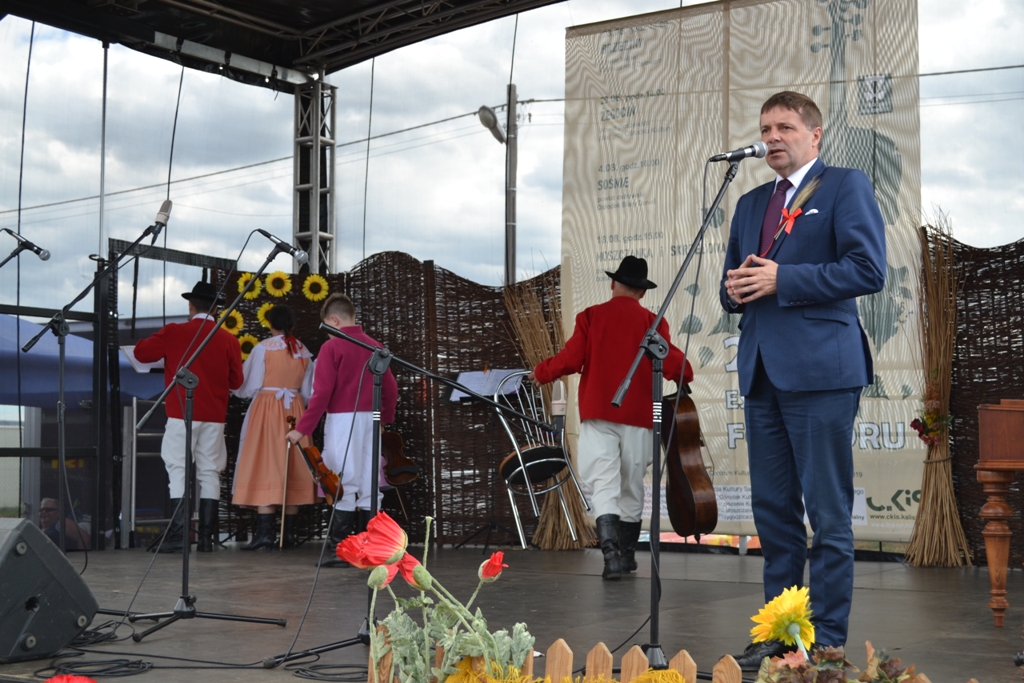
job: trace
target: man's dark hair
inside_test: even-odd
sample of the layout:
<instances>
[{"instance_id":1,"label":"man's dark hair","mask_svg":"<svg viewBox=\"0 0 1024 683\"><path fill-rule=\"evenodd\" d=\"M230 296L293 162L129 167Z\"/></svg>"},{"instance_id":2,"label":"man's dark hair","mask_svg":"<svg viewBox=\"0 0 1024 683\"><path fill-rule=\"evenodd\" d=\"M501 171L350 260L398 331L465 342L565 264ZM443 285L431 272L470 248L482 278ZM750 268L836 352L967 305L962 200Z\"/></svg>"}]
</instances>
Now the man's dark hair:
<instances>
[{"instance_id":1,"label":"man's dark hair","mask_svg":"<svg viewBox=\"0 0 1024 683\"><path fill-rule=\"evenodd\" d=\"M205 313L209 314L214 307L214 302L209 300L194 297L189 299L190 302L198 313Z\"/></svg>"},{"instance_id":2,"label":"man's dark hair","mask_svg":"<svg viewBox=\"0 0 1024 683\"><path fill-rule=\"evenodd\" d=\"M265 319L273 328L286 334L290 334L295 324L295 315L292 309L286 305L282 304L277 304L265 313Z\"/></svg>"},{"instance_id":3,"label":"man's dark hair","mask_svg":"<svg viewBox=\"0 0 1024 683\"><path fill-rule=\"evenodd\" d=\"M762 105L761 115L777 107L784 108L798 113L801 117L808 130L823 126L823 121L821 111L812 99L803 94L791 91L783 91L773 95Z\"/></svg>"},{"instance_id":4,"label":"man's dark hair","mask_svg":"<svg viewBox=\"0 0 1024 683\"><path fill-rule=\"evenodd\" d=\"M347 295L340 293L333 293L324 302L321 309L321 319L323 320L332 315L336 315L341 318L346 318L355 319L355 307L351 300Z\"/></svg>"}]
</instances>

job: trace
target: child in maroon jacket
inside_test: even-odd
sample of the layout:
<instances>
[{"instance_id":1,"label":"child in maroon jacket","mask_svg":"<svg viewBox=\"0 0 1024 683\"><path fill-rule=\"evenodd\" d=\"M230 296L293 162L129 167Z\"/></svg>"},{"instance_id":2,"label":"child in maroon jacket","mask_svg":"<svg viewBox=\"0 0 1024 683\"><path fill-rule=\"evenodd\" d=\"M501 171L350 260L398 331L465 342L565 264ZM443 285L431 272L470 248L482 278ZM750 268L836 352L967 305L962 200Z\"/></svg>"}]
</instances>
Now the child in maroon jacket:
<instances>
[{"instance_id":1,"label":"child in maroon jacket","mask_svg":"<svg viewBox=\"0 0 1024 683\"><path fill-rule=\"evenodd\" d=\"M373 433L372 396L373 378L366 364L373 352L341 338L331 337L320 349L314 370L313 391L306 411L288 438L293 443L312 433L325 413L323 460L326 466L338 474L343 488L343 495L336 501L330 533L331 543L336 544L355 531L365 526L372 505L371 490L377 467L372 461L372 443ZM321 320L354 338L376 347L381 346L355 323L355 307L347 295L337 293L328 297L321 309ZM389 369L382 378L381 422L388 425L394 421L397 398L397 382ZM324 566L349 566L344 562L331 558ZM383 496L378 490L377 509Z\"/></svg>"}]
</instances>

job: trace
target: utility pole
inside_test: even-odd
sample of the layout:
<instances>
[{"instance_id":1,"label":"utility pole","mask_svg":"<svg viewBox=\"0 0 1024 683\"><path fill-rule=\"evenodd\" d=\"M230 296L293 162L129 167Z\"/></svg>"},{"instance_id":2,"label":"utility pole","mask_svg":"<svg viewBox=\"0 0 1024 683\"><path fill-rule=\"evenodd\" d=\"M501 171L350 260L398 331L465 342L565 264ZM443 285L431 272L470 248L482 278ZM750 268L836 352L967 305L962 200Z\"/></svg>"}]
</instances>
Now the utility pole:
<instances>
[{"instance_id":1,"label":"utility pole","mask_svg":"<svg viewBox=\"0 0 1024 683\"><path fill-rule=\"evenodd\" d=\"M517 164L517 96L515 84L509 83L508 90L506 136L506 187L505 210L506 217L505 234L505 286L516 284L516 218Z\"/></svg>"}]
</instances>

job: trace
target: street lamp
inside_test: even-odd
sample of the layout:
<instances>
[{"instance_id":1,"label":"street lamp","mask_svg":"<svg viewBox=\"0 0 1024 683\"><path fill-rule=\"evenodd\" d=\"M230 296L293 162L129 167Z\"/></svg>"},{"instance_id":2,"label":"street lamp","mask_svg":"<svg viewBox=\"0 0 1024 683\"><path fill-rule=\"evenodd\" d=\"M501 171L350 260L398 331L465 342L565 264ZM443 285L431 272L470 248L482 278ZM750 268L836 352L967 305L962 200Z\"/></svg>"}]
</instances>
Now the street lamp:
<instances>
[{"instance_id":1,"label":"street lamp","mask_svg":"<svg viewBox=\"0 0 1024 683\"><path fill-rule=\"evenodd\" d=\"M482 106L477 112L482 125L490 130L495 139L506 146L506 178L505 213L506 217L505 234L505 285L515 284L516 226L516 188L517 166L517 132L516 113L517 97L515 84L509 84L508 89L507 114L506 124L503 131L496 114L490 107Z\"/></svg>"}]
</instances>

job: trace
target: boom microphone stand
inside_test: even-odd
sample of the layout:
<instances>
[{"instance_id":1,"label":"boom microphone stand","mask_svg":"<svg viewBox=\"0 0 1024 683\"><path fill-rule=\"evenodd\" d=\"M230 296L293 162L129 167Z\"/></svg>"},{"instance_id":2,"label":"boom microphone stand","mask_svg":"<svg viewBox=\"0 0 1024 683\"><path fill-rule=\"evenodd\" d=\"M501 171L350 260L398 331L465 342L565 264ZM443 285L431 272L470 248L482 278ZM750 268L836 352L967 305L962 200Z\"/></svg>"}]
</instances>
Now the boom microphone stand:
<instances>
[{"instance_id":1,"label":"boom microphone stand","mask_svg":"<svg viewBox=\"0 0 1024 683\"><path fill-rule=\"evenodd\" d=\"M701 244L707 229L716 211L738 170L739 160L731 160L720 189L677 273L659 311L645 334L630 369L620 385L612 401L614 407L620 407L642 358L646 356L650 360L652 372L653 429L652 486L652 508L650 524L651 574L650 643L643 646L652 669L667 669L668 661L659 642L659 605L661 589L659 556L660 550L661 486L661 455L662 405L663 393L662 380L663 360L668 356L669 346L657 329L694 255Z\"/></svg>"},{"instance_id":2,"label":"boom microphone stand","mask_svg":"<svg viewBox=\"0 0 1024 683\"><path fill-rule=\"evenodd\" d=\"M189 593L189 561L190 553L189 532L187 524L184 530L185 535L182 551L182 590L173 611L147 614L134 614L127 617L131 623L142 619L157 620L157 624L143 632L133 634L132 639L138 643L147 636L179 620L199 618L279 625L284 628L287 623L285 619L276 619L200 612L195 609L196 596ZM193 476L193 457L191 440L193 417L194 388L200 383L198 378L189 368L218 331L220 323L216 321L210 331L198 347L177 372L174 383L169 384L150 410L137 424L136 429L143 428L159 405L163 402L176 385L182 386L186 393L184 416L185 432L185 485L180 505L183 509L182 514L187 519L191 516L190 493ZM238 305L243 297L279 253L289 253L299 261L304 261L305 252L297 252L290 244L275 240L275 246L259 269L231 304L221 315L221 320L225 319Z\"/></svg>"},{"instance_id":3,"label":"boom microphone stand","mask_svg":"<svg viewBox=\"0 0 1024 683\"><path fill-rule=\"evenodd\" d=\"M373 346L351 336L323 322L319 328L333 336L341 338L372 352L368 367L373 377L372 414L373 414L371 496L371 518L376 515L378 508L378 488L380 461L380 420L382 397L382 378L392 362L417 374L433 379L467 394L506 413L527 421L542 429L554 431L554 427L492 400L473 391L453 380L430 372L391 354L386 348ZM356 637L297 652L280 655L263 660L265 668L272 668L285 662L358 644L368 645L371 628L376 619L369 607L369 600L372 596L372 588L369 592L367 615Z\"/></svg>"},{"instance_id":4,"label":"boom microphone stand","mask_svg":"<svg viewBox=\"0 0 1024 683\"><path fill-rule=\"evenodd\" d=\"M60 549L66 553L66 532L65 501L67 495L66 448L66 409L65 398L66 338L70 332L66 317L71 308L84 298L101 280L114 270L125 256L130 253L147 235L152 235L154 244L161 229L166 225L170 212L171 201L164 202L154 224L150 225L129 248L110 261L79 294L52 317L35 336L22 347L23 352L29 352L47 331L51 331L57 338L58 346L58 402L57 406L58 438L58 522ZM41 250L11 231L7 230L19 240L19 246L0 265L1 266L21 251L28 249L36 252L42 260L47 260L51 254L46 250Z\"/></svg>"}]
</instances>

